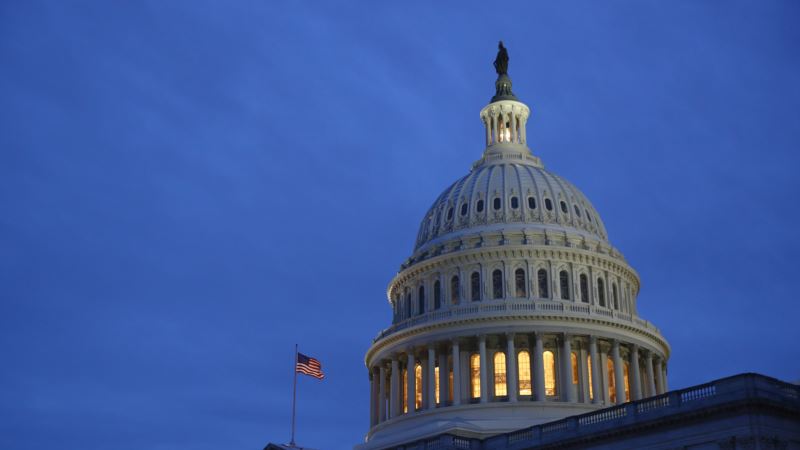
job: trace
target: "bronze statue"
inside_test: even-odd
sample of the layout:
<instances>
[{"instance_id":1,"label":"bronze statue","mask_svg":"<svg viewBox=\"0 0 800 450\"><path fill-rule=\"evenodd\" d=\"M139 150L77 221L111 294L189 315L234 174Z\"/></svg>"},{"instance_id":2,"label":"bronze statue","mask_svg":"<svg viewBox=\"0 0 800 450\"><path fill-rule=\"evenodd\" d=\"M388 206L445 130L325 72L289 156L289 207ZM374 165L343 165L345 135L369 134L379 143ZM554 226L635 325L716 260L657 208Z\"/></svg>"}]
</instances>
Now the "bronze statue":
<instances>
[{"instance_id":1,"label":"bronze statue","mask_svg":"<svg viewBox=\"0 0 800 450\"><path fill-rule=\"evenodd\" d=\"M509 57L506 49L504 46L502 41L499 41L497 57L493 63L497 73L499 75L507 74Z\"/></svg>"}]
</instances>

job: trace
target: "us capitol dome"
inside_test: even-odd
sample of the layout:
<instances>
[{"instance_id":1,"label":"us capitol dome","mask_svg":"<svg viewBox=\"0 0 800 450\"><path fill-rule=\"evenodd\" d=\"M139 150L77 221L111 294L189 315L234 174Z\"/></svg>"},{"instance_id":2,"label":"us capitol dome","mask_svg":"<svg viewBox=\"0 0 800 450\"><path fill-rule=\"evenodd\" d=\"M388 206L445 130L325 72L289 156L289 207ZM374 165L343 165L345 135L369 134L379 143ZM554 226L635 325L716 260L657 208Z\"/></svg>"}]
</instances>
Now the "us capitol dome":
<instances>
[{"instance_id":1,"label":"us capitol dome","mask_svg":"<svg viewBox=\"0 0 800 450\"><path fill-rule=\"evenodd\" d=\"M360 449L377 449L443 433L474 438L483 438L667 392L668 343L654 325L640 317L636 308L641 279L610 241L599 212L576 186L549 170L527 145L526 124L532 110L515 96L507 73L508 57L502 42L495 64L497 73L496 94L479 113L485 129L485 151L465 175L444 189L421 220L414 250L388 285L387 297L394 316L391 325L379 333L364 357L370 380L370 428Z\"/></svg>"}]
</instances>

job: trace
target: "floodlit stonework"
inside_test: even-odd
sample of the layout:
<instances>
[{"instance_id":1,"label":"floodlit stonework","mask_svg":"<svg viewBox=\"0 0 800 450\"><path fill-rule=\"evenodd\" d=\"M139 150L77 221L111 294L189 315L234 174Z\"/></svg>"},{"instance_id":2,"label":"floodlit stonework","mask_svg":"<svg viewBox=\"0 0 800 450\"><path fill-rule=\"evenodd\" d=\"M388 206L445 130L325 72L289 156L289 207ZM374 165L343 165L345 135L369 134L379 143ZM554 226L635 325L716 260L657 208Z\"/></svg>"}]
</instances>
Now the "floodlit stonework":
<instances>
[{"instance_id":1,"label":"floodlit stonework","mask_svg":"<svg viewBox=\"0 0 800 450\"><path fill-rule=\"evenodd\" d=\"M388 285L387 298L393 313L393 323L377 335L365 358L370 380L370 429L359 449L385 448L442 434L480 439L665 393L670 346L656 327L638 315L637 304L640 281L636 272L609 241L602 219L586 196L571 183L548 170L527 145L526 125L531 109L512 94L510 77L499 69L495 96L479 114L485 128L485 150L470 172L445 189L422 219L414 250Z\"/></svg>"}]
</instances>

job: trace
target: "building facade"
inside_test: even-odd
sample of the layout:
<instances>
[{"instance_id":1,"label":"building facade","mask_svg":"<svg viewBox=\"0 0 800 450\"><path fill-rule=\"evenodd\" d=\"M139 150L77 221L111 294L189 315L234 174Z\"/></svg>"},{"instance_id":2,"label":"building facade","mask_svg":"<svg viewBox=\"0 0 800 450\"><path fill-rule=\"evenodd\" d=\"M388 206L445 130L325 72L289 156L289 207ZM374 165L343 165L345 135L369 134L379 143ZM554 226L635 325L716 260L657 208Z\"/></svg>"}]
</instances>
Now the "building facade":
<instances>
[{"instance_id":1,"label":"building facade","mask_svg":"<svg viewBox=\"0 0 800 450\"><path fill-rule=\"evenodd\" d=\"M601 217L584 194L568 181L549 171L527 145L526 125L531 109L514 96L502 46L495 65L498 73L493 99L479 112L485 131L485 150L467 174L445 189L422 219L413 253L402 265L386 290L394 321L375 338L365 357L370 381L370 428L361 449L386 448L444 433L465 438L481 439L667 392L667 369L670 347L657 328L637 314L639 276L610 242Z\"/></svg>"}]
</instances>

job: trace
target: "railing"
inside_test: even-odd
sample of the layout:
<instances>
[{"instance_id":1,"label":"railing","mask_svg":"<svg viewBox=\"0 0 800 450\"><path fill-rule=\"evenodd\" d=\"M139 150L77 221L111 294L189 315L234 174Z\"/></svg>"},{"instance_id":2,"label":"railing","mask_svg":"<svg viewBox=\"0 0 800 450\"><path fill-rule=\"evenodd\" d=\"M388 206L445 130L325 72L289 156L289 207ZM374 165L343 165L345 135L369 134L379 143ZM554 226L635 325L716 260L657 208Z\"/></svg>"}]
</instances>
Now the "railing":
<instances>
[{"instance_id":1,"label":"railing","mask_svg":"<svg viewBox=\"0 0 800 450\"><path fill-rule=\"evenodd\" d=\"M391 334L420 324L436 322L456 318L485 315L513 314L521 312L527 312L560 313L566 316L594 316L605 319L612 319L641 327L656 334L660 334L659 329L647 321L628 314L593 305L572 303L568 301L552 300L533 301L515 300L511 301L501 300L489 300L478 303L471 303L452 307L448 309L430 312L409 318L395 324L379 333L373 341L376 341Z\"/></svg>"}]
</instances>

